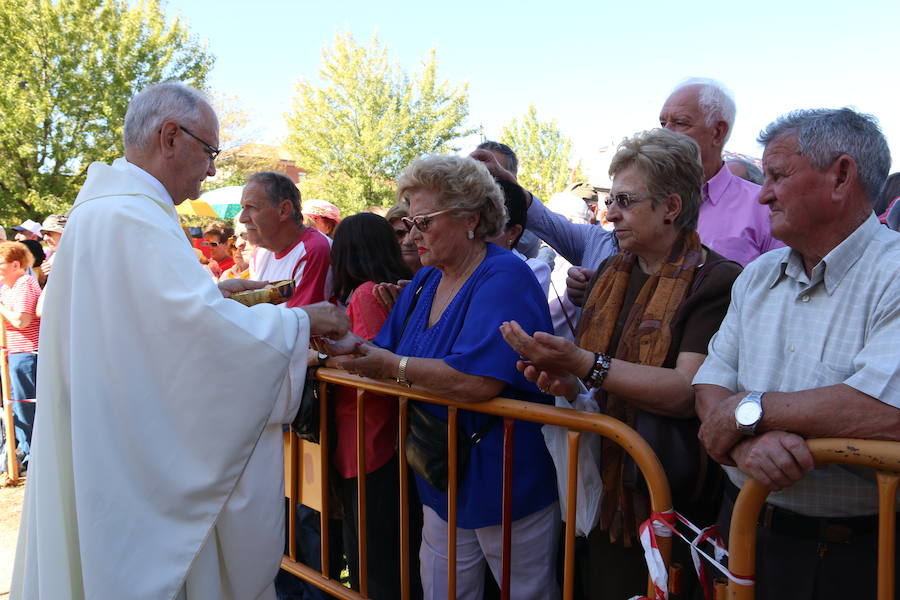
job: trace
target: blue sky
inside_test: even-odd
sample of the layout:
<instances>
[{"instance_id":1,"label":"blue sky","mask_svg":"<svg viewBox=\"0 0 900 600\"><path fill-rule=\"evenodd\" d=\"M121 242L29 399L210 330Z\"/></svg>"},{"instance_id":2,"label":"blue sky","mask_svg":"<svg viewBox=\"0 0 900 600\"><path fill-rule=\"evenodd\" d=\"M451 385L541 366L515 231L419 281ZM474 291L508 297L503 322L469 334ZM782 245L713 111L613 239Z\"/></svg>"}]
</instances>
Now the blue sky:
<instances>
[{"instance_id":1,"label":"blue sky","mask_svg":"<svg viewBox=\"0 0 900 600\"><path fill-rule=\"evenodd\" d=\"M209 81L213 92L238 97L261 141L275 142L286 133L283 118L300 77L316 82L323 48L340 32L350 31L358 43L367 43L374 32L389 47L392 58L409 71L416 69L431 47L436 48L440 75L454 83L469 82L470 127L482 126L487 137L497 137L502 127L533 103L542 119L555 118L564 134L574 139L577 156L589 160L597 148L655 124L662 103L674 84L691 75L720 79L735 95L739 112L727 149L760 157L762 151L754 139L761 128L780 114L796 108L852 106L877 116L891 146L895 168L900 168L900 114L896 82L900 47L897 43L900 3L895 0L822 1L764 0L757 2L663 2L634 0L581 2L403 2L235 0L169 0L165 8L170 17L178 13L218 59Z\"/></svg>"}]
</instances>

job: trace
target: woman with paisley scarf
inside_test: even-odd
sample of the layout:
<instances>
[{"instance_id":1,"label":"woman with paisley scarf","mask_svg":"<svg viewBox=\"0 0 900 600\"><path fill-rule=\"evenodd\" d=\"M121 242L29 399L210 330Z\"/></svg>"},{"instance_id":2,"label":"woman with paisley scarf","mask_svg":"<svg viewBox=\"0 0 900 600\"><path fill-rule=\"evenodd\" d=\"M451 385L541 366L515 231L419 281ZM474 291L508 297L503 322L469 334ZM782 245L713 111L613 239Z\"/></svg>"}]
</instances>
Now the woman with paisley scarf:
<instances>
[{"instance_id":1,"label":"woman with paisley scarf","mask_svg":"<svg viewBox=\"0 0 900 600\"><path fill-rule=\"evenodd\" d=\"M705 358L708 343L727 311L732 283L742 268L701 244L696 228L704 180L698 145L690 137L658 128L623 141L608 169L613 182L606 204L621 252L601 262L590 284L575 343L543 332L529 336L513 321L500 326L506 340L522 356L517 367L544 391L573 400L581 393L590 393L601 412L616 417L639 431L655 449L669 477L676 509L701 523L714 522L719 466L711 464L697 441L698 423L691 380ZM612 441L603 439L600 468L603 484L599 522L576 553L576 594L581 597L621 599L646 590L647 570L636 533L638 525L650 515L645 484L632 460ZM687 545L675 543L673 560L685 566L683 577L688 588L694 586ZM679 597L691 597L689 588Z\"/></svg>"}]
</instances>

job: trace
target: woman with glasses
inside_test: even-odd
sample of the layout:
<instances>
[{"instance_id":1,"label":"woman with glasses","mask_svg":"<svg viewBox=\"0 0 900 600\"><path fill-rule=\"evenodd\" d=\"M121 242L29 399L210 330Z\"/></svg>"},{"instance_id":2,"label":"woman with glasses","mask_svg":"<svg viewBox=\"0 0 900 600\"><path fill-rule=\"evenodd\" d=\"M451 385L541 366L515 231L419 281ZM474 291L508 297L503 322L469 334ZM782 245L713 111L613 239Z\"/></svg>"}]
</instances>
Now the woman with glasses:
<instances>
[{"instance_id":1,"label":"woman with glasses","mask_svg":"<svg viewBox=\"0 0 900 600\"><path fill-rule=\"evenodd\" d=\"M220 281L234 278L245 279L249 279L250 270L249 269L250 261L255 250L255 246L249 243L247 239L246 226L242 223L236 222L234 229L234 235L228 241L228 251L233 261L233 265L224 271L220 277Z\"/></svg>"},{"instance_id":2,"label":"woman with glasses","mask_svg":"<svg viewBox=\"0 0 900 600\"><path fill-rule=\"evenodd\" d=\"M409 217L403 217L424 266L402 292L383 329L371 343L349 337L335 345L336 352L356 351L355 357L343 360L344 369L373 378L392 378L405 385L421 386L442 395L473 403L501 396L544 403L551 401L516 369L516 354L501 338L499 325L515 318L527 332L552 330L546 298L527 264L507 250L485 241L500 232L506 223L503 194L484 165L472 159L454 156L431 156L413 162L398 178L398 196L409 203ZM559 530L559 512L553 467L537 423L515 422L512 506L511 597L519 599L552 599L560 596L555 576L555 556ZM481 599L486 561L498 581L500 576L503 431L500 418L469 411L458 412L461 437L477 439L460 474L457 507L457 598ZM420 553L422 582L426 598L447 597L447 490L415 473L424 515ZM415 408L429 414L446 432L447 408L420 402Z\"/></svg>"},{"instance_id":3,"label":"woman with glasses","mask_svg":"<svg viewBox=\"0 0 900 600\"><path fill-rule=\"evenodd\" d=\"M423 267L419 257L416 245L408 235L408 230L402 219L409 216L409 208L405 201L400 201L388 210L385 216L392 228L398 243L400 245L402 258L412 273L415 274Z\"/></svg>"},{"instance_id":4,"label":"woman with glasses","mask_svg":"<svg viewBox=\"0 0 900 600\"><path fill-rule=\"evenodd\" d=\"M589 285L575 343L543 332L531 336L516 323L503 324L503 335L522 358L517 366L544 390L573 402L582 393L581 401L596 402L597 410L621 420L643 434L662 462L672 487L675 508L700 524L713 522L718 501L716 494L718 467L710 464L697 439L698 423L691 380L706 356L708 342L721 323L729 303L731 285L742 268L702 245L696 230L704 175L696 142L684 135L658 128L623 141L609 166L613 184L605 205L621 252L601 262ZM603 483L599 520L577 558L576 581L582 597L625 598L646 589L646 566L636 529L649 515L649 501L645 485L635 465L614 441L602 440L600 471ZM692 565L685 545L675 544L675 562ZM688 588L692 573L684 573Z\"/></svg>"}]
</instances>

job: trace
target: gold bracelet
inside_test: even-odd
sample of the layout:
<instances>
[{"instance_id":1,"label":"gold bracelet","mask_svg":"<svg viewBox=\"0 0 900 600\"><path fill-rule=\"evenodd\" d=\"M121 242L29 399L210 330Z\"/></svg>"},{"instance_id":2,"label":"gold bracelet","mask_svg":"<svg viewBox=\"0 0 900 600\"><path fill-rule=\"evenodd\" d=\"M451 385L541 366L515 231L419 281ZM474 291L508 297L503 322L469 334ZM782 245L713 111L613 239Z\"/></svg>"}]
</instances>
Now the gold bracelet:
<instances>
[{"instance_id":1,"label":"gold bracelet","mask_svg":"<svg viewBox=\"0 0 900 600\"><path fill-rule=\"evenodd\" d=\"M408 356L403 356L400 360L396 380L398 384L404 385L411 388L412 382L406 378L406 371L409 358Z\"/></svg>"}]
</instances>

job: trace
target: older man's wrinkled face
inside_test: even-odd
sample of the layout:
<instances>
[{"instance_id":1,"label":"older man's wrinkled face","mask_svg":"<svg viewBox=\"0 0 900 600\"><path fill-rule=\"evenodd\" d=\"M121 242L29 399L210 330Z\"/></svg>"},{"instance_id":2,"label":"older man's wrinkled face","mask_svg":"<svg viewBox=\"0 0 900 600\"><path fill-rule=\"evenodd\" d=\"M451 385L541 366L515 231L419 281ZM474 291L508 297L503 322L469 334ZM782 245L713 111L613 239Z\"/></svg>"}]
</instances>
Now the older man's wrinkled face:
<instances>
[{"instance_id":1,"label":"older man's wrinkled face","mask_svg":"<svg viewBox=\"0 0 900 600\"><path fill-rule=\"evenodd\" d=\"M763 167L765 174L765 182L760 192L759 203L769 206L772 236L795 248L802 247L805 240L815 233L820 226L826 221L821 200L829 194L827 171L819 171L813 166L808 158L797 153L797 139L795 135L786 135L775 139L766 146L763 157Z\"/></svg>"},{"instance_id":2,"label":"older man's wrinkled face","mask_svg":"<svg viewBox=\"0 0 900 600\"><path fill-rule=\"evenodd\" d=\"M721 149L715 142L716 133L714 126L707 126L705 116L699 105L699 97L700 87L695 85L689 85L676 90L666 101L660 113L659 118L660 127L687 135L696 141L700 147L702 160L706 163L709 158L720 154Z\"/></svg>"},{"instance_id":3,"label":"older man's wrinkled face","mask_svg":"<svg viewBox=\"0 0 900 600\"><path fill-rule=\"evenodd\" d=\"M290 201L285 200L279 205L273 204L262 183L253 182L244 187L241 200L242 210L239 217L240 222L246 227L247 241L251 244L277 252L283 248L276 248L277 238L290 211Z\"/></svg>"},{"instance_id":4,"label":"older man's wrinkled face","mask_svg":"<svg viewBox=\"0 0 900 600\"><path fill-rule=\"evenodd\" d=\"M178 189L173 192L173 200L177 205L186 199L195 199L199 197L201 184L205 178L214 176L216 172L215 164L208 147L218 148L219 141L218 128L218 122L212 109L207 105L203 105L200 109L200 117L196 123L178 123L182 127L186 127L190 132L179 129L177 134L179 143L178 156L175 162L178 170L177 179Z\"/></svg>"}]
</instances>

